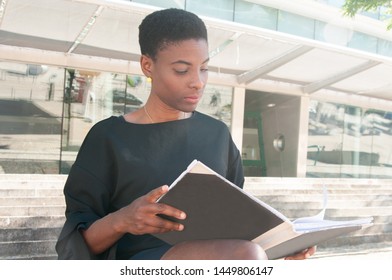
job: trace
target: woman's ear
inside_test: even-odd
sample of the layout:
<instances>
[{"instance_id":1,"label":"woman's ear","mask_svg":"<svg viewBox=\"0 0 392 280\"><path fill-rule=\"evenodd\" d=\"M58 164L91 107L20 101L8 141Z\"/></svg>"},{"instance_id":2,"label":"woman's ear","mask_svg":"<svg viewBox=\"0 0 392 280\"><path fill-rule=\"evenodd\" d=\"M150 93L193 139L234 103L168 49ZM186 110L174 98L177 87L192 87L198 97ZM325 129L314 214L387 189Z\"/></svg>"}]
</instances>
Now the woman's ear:
<instances>
[{"instance_id":1,"label":"woman's ear","mask_svg":"<svg viewBox=\"0 0 392 280\"><path fill-rule=\"evenodd\" d=\"M142 55L140 59L140 63L142 71L146 77L151 78L152 76L152 69L153 63L152 59L148 56L144 55Z\"/></svg>"}]
</instances>

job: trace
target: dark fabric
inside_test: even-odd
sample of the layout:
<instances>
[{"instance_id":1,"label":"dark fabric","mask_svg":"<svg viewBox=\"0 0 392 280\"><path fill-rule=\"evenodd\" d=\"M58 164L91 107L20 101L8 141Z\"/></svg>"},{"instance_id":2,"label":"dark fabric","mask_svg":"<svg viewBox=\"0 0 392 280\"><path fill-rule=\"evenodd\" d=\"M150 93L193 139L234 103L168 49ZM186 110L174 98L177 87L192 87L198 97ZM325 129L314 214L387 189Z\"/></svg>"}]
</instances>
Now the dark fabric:
<instances>
[{"instance_id":1,"label":"dark fabric","mask_svg":"<svg viewBox=\"0 0 392 280\"><path fill-rule=\"evenodd\" d=\"M74 234L81 227L87 228L95 221L129 204L135 199L164 184L170 185L185 169L196 158L240 187L243 187L244 179L240 154L233 141L226 124L198 112L194 112L191 118L171 122L152 124L134 124L126 122L123 117L111 117L95 124L86 137L81 147L76 160L70 171L64 190L66 202L66 221L56 246L57 253L60 259L78 259L89 257L86 245L81 245L80 234ZM160 247L167 244L151 235L139 235L125 234L115 246L101 256L94 256L89 258L106 258L116 252L116 259L129 259L135 254L147 249Z\"/></svg>"},{"instance_id":2,"label":"dark fabric","mask_svg":"<svg viewBox=\"0 0 392 280\"><path fill-rule=\"evenodd\" d=\"M132 260L159 260L172 246L168 244L165 244L165 245L155 248L144 250L138 253L137 253L130 258Z\"/></svg>"}]
</instances>

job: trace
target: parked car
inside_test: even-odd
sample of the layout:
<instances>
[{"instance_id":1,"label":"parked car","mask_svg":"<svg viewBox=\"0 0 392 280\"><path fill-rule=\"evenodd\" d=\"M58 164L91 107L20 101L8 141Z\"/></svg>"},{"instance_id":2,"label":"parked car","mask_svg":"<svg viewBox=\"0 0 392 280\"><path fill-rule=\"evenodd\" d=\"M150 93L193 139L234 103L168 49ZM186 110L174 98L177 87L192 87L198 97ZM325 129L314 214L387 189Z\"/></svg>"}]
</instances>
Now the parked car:
<instances>
[{"instance_id":1,"label":"parked car","mask_svg":"<svg viewBox=\"0 0 392 280\"><path fill-rule=\"evenodd\" d=\"M143 104L143 101L131 94L127 93L123 90L114 89L112 92L112 96L114 104L115 103L121 103L129 105L135 105L137 106Z\"/></svg>"}]
</instances>

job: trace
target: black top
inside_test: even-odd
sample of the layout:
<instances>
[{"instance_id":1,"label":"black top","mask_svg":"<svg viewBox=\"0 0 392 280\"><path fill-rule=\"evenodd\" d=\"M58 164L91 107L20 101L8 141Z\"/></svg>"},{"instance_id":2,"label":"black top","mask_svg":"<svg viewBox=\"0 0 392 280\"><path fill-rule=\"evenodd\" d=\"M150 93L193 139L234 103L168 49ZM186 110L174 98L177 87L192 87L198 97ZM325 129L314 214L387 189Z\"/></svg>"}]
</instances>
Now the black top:
<instances>
[{"instance_id":1,"label":"black top","mask_svg":"<svg viewBox=\"0 0 392 280\"><path fill-rule=\"evenodd\" d=\"M186 168L192 160L198 159L217 172L238 186L243 187L244 179L240 154L232 139L227 126L223 123L213 118L195 111L192 116L187 119L155 124L137 124L126 122L123 117L111 117L94 125L86 137L80 149L76 160L70 171L64 190L66 201L66 221L56 247L60 259L76 259L102 257L107 258L107 254L100 256L91 256L86 250L85 244L80 244L81 239L77 229L87 227L97 220L129 204L135 199L164 184L170 185ZM162 241L148 234L144 235L125 234L116 245L116 259L128 259L137 252L162 245Z\"/></svg>"}]
</instances>

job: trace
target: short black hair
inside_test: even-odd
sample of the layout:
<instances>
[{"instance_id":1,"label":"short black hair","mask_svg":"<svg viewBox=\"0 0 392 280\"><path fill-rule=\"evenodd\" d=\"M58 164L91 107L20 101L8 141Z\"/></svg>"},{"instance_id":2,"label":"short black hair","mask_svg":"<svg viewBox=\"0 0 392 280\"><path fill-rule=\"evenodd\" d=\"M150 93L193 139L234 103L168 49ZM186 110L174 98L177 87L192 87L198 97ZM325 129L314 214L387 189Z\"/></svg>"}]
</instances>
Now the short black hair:
<instances>
[{"instance_id":1,"label":"short black hair","mask_svg":"<svg viewBox=\"0 0 392 280\"><path fill-rule=\"evenodd\" d=\"M158 51L161 50L170 44L189 39L203 39L208 43L206 26L202 20L195 14L181 9L173 8L156 11L146 16L141 23L139 27L139 43L141 51L141 54L150 56L154 60Z\"/></svg>"}]
</instances>

